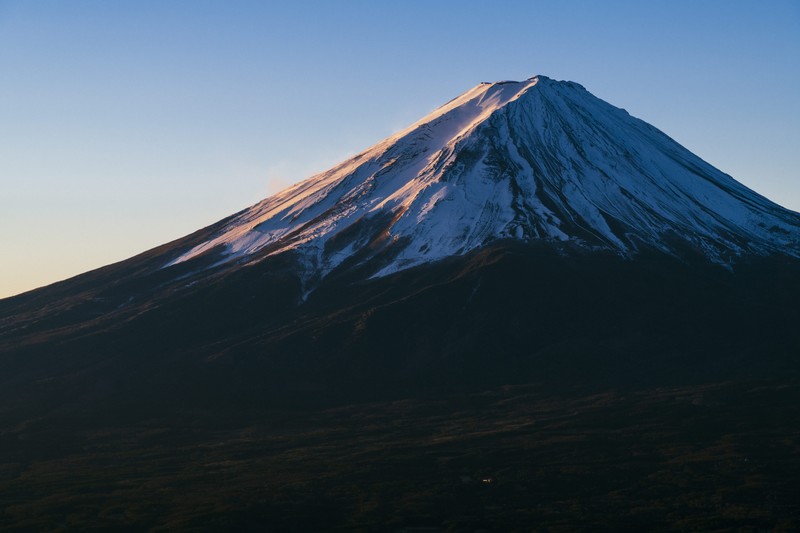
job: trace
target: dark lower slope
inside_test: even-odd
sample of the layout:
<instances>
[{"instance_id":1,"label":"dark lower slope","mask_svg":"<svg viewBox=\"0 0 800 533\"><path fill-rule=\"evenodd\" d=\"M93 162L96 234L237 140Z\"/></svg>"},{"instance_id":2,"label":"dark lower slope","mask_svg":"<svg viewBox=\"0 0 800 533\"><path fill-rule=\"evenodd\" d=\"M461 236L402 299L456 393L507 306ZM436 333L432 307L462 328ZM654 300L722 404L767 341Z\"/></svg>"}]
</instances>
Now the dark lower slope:
<instances>
[{"instance_id":1,"label":"dark lower slope","mask_svg":"<svg viewBox=\"0 0 800 533\"><path fill-rule=\"evenodd\" d=\"M236 418L228 412L154 418L134 424L111 418L101 427L68 430L32 422L14 429L24 451L0 453L0 529L18 531L72 530L235 531L678 531L796 531L800 525L797 484L800 473L800 386L750 382L683 387L648 388L629 393L611 389L591 395L568 389L557 394L532 386L493 388L484 392L352 405L326 410L265 410Z\"/></svg>"},{"instance_id":2,"label":"dark lower slope","mask_svg":"<svg viewBox=\"0 0 800 533\"><path fill-rule=\"evenodd\" d=\"M791 493L799 468L800 437L796 429L800 342L800 264L773 258L740 263L735 272L654 255L630 262L616 257L509 244L364 282L353 271L335 273L305 299L289 256L235 269L192 274L200 265L187 263L181 280L168 279L163 271L142 266L136 275L120 272L125 283L74 281L86 288L75 297L62 291L45 303L57 310L49 313L21 298L2 302L6 315L0 344L0 494L7 505L0 524L41 527L133 524L138 529L169 523L176 527L258 527L267 519L279 529L431 526L469 531L479 526L500 530L542 524L552 527L611 523L619 527L672 524L679 528L797 526L798 511Z\"/></svg>"},{"instance_id":3,"label":"dark lower slope","mask_svg":"<svg viewBox=\"0 0 800 533\"><path fill-rule=\"evenodd\" d=\"M85 413L103 409L162 409L168 405L248 407L286 399L292 404L375 398L451 388L457 390L523 381L558 387L565 382L589 387L679 383L760 375L781 375L797 366L800 338L800 263L763 258L739 265L735 273L713 266L686 263L656 255L629 262L612 255L563 253L511 243L373 280L361 281L351 271L330 277L304 300L289 257L210 274L205 272L152 287L165 270L153 271L122 286L99 287L90 299L81 294L78 302L55 300L60 313L46 314L15 329L14 315L6 319L0 362L4 418L32 406Z\"/></svg>"}]
</instances>

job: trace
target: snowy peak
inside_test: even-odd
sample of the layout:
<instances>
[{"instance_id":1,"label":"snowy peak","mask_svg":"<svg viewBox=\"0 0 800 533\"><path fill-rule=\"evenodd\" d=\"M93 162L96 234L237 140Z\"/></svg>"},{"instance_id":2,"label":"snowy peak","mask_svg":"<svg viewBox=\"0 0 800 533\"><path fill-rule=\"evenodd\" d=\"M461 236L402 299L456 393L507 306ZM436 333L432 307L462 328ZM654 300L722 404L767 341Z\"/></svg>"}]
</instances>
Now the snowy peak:
<instances>
[{"instance_id":1,"label":"snowy peak","mask_svg":"<svg viewBox=\"0 0 800 533\"><path fill-rule=\"evenodd\" d=\"M441 144L440 148L449 143L462 137L497 111L509 103L515 101L538 83L538 78L534 77L523 82L516 82L510 81L491 83L481 83L440 107L414 124L381 142L373 148L381 147L399 142L418 131L423 130L436 134L430 136ZM431 143L428 148L433 149L436 143Z\"/></svg>"},{"instance_id":2,"label":"snowy peak","mask_svg":"<svg viewBox=\"0 0 800 533\"><path fill-rule=\"evenodd\" d=\"M632 256L645 247L677 255L692 248L714 262L729 264L744 254L785 254L800 257L800 216L765 199L708 164L652 126L595 97L578 84L537 76L521 82L481 83L438 108L414 124L331 169L299 183L238 214L213 237L192 247L170 264L183 262L214 250L223 254L223 262L235 259L249 261L289 251L296 253L309 277L321 277L344 263L365 263L377 256L384 257L374 275L386 274L411 266L466 252L495 240L507 238L563 243Z\"/></svg>"}]
</instances>

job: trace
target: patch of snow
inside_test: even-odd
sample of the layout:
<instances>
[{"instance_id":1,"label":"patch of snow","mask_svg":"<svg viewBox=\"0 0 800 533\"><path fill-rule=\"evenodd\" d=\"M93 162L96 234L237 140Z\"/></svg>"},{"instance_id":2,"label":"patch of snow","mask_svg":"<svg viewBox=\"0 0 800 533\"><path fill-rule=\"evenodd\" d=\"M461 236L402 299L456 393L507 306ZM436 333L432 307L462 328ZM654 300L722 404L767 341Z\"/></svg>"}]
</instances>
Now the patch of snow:
<instances>
[{"instance_id":1,"label":"patch of snow","mask_svg":"<svg viewBox=\"0 0 800 533\"><path fill-rule=\"evenodd\" d=\"M461 254L499 238L573 241L592 249L609 249L626 256L636 252L642 242L668 252L673 249L664 235L678 236L702 249L711 261L723 263L742 253L786 253L800 257L800 216L765 199L705 162L650 125L591 95L582 86L538 76L522 82L481 83L417 122L329 170L290 187L240 213L210 239L198 244L167 265L178 264L223 245L227 260L262 257L296 250L316 276L322 276L362 250L376 253L388 246L402 246L392 263L378 272L378 276L444 257Z\"/></svg>"}]
</instances>

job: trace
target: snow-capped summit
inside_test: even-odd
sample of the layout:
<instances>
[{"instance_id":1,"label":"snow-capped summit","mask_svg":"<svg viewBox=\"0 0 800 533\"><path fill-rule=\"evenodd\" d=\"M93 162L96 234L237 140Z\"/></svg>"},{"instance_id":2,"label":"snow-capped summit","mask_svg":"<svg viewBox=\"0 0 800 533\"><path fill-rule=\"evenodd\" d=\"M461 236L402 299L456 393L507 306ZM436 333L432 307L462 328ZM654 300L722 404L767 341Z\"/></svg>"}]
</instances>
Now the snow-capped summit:
<instances>
[{"instance_id":1,"label":"snow-capped summit","mask_svg":"<svg viewBox=\"0 0 800 533\"><path fill-rule=\"evenodd\" d=\"M223 254L224 260L254 260L291 250L296 251L309 272L321 277L349 259L358 263L387 252L392 259L373 273L380 276L418 264L465 252L502 238L565 243L632 256L646 247L673 254L688 248L696 250L715 263L729 264L742 255L782 253L800 258L800 215L769 201L697 157L657 129L592 95L578 84L536 76L521 82L480 83L407 128L328 170L299 183L239 213L215 233L168 264L177 264L214 250Z\"/></svg>"}]
</instances>

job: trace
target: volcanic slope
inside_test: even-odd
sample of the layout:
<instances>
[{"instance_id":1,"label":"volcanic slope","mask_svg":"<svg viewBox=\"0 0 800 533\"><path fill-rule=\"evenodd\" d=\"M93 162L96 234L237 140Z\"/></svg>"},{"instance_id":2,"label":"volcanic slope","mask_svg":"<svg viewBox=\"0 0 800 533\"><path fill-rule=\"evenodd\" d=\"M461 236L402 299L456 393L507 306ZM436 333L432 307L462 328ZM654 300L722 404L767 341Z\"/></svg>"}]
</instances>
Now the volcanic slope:
<instances>
[{"instance_id":1,"label":"volcanic slope","mask_svg":"<svg viewBox=\"0 0 800 533\"><path fill-rule=\"evenodd\" d=\"M415 124L343 163L189 236L112 265L0 302L0 523L1 530L93 529L418 531L605 530L798 530L800 363L800 215L774 204L709 165L648 124L592 96L578 84L538 78L478 85Z\"/></svg>"}]
</instances>

